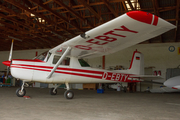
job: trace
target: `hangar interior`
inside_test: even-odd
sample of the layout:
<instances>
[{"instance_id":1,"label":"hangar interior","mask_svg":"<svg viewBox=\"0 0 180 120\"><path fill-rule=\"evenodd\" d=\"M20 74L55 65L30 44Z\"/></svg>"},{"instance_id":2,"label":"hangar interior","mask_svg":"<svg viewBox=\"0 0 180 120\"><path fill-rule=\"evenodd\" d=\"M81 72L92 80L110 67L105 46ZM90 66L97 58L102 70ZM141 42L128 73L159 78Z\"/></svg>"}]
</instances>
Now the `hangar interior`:
<instances>
[{"instance_id":1,"label":"hangar interior","mask_svg":"<svg viewBox=\"0 0 180 120\"><path fill-rule=\"evenodd\" d=\"M160 71L164 82L166 79L166 70L169 68L177 68L180 64L180 33L179 12L180 0L89 0L87 1L81 0L21 0L0 0L0 42L1 40L0 49L0 61L2 62L8 59L11 42L12 39L15 39L13 51L13 59L33 59L36 55L48 50L68 40L89 30L105 23L127 12L137 10L145 11L153 14L175 25L176 29L171 30L161 35L120 51L109 55L106 55L104 59L105 61L105 69L113 69L117 66L121 66L125 69L128 69L131 62L131 58L133 53L136 49L144 54L145 58L144 64L147 71L151 70L145 74L154 74L154 71ZM102 64L103 58L101 57L90 59L85 59L92 67L97 68L102 68ZM144 87L137 85L137 91L143 91L150 85L144 85ZM0 63L0 71L7 71L6 66ZM81 89L83 88L81 84L73 85L72 84L72 88ZM162 85L158 84L153 84L150 88L158 88ZM41 86L38 82L36 87ZM54 85L49 85L50 88Z\"/></svg>"}]
</instances>

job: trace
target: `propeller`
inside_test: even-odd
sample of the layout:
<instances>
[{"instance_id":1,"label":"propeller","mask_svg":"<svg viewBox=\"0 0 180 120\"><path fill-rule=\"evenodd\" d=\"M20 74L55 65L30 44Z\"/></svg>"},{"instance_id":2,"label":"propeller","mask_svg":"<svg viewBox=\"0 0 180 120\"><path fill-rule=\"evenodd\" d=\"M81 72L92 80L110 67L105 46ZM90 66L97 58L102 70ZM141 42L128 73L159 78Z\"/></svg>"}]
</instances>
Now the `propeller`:
<instances>
[{"instance_id":1,"label":"propeller","mask_svg":"<svg viewBox=\"0 0 180 120\"><path fill-rule=\"evenodd\" d=\"M9 65L7 67L7 71L5 79L9 78L8 77L8 75L9 73L12 60L12 55L13 47L14 39L12 39L11 47L8 61L6 61L10 63L8 63Z\"/></svg>"}]
</instances>

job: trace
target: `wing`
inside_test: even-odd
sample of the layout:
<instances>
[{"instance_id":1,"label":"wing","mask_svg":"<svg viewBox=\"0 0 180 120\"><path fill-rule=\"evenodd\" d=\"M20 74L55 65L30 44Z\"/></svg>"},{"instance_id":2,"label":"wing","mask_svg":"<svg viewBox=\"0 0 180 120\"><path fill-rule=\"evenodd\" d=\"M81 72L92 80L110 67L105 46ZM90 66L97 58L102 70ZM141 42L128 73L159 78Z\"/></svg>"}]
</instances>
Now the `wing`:
<instances>
[{"instance_id":1,"label":"wing","mask_svg":"<svg viewBox=\"0 0 180 120\"><path fill-rule=\"evenodd\" d=\"M50 52L54 53L55 54L62 54L64 50L68 47L71 47L71 52L69 53L71 56L80 57L87 57L85 58L92 57L101 56L116 52L123 49L131 46L144 41L148 39L152 38L172 29L176 27L175 26L160 18L156 16L146 12L140 11L131 11L108 22L84 33L65 42L50 50Z\"/></svg>"}]
</instances>

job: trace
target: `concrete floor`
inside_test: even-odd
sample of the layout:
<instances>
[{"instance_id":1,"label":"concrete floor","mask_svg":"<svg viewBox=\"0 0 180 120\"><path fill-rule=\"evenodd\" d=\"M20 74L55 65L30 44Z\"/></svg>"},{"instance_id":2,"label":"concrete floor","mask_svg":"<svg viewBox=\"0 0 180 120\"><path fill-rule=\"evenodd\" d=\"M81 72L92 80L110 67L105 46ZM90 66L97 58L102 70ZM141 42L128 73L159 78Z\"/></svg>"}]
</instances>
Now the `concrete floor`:
<instances>
[{"instance_id":1,"label":"concrete floor","mask_svg":"<svg viewBox=\"0 0 180 120\"><path fill-rule=\"evenodd\" d=\"M73 90L75 94L74 99L70 100L66 100L63 95L65 90L63 89L58 89L58 95L54 96L49 95L49 89L45 88L26 88L27 95L31 96L31 99L26 99L22 97L18 97L15 95L16 87L2 87L0 90L0 120L180 120L180 93L166 94L137 93L126 93L114 91L107 91L103 94L98 94L93 90Z\"/></svg>"}]
</instances>

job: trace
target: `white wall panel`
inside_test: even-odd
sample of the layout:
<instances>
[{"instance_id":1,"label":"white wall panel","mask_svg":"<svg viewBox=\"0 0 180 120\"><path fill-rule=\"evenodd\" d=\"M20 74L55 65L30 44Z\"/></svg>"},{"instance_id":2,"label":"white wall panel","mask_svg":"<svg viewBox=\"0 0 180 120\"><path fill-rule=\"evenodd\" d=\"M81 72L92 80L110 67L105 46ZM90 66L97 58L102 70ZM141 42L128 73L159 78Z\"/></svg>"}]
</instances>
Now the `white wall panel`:
<instances>
[{"instance_id":1,"label":"white wall panel","mask_svg":"<svg viewBox=\"0 0 180 120\"><path fill-rule=\"evenodd\" d=\"M178 47L180 47L180 43L165 43L161 44L157 43L158 44L153 43L155 44L140 44L130 47L118 52L108 55L105 56L105 66L107 70L109 67L110 66L122 65L124 68L128 69L130 65L133 53L136 49L144 54L144 67L154 67L153 70L159 71L160 69L163 78L166 78L166 69L169 68L176 68L179 64L180 66L180 56L178 53ZM93 64L92 66L94 67L97 66L101 64L102 66L102 57L98 57L100 58L96 58L88 59L88 62ZM169 46L173 46L175 47L175 51L174 52L170 52L169 50ZM156 88L162 85L157 85L153 84L153 89L154 87ZM99 62L96 62L97 61Z\"/></svg>"}]
</instances>

